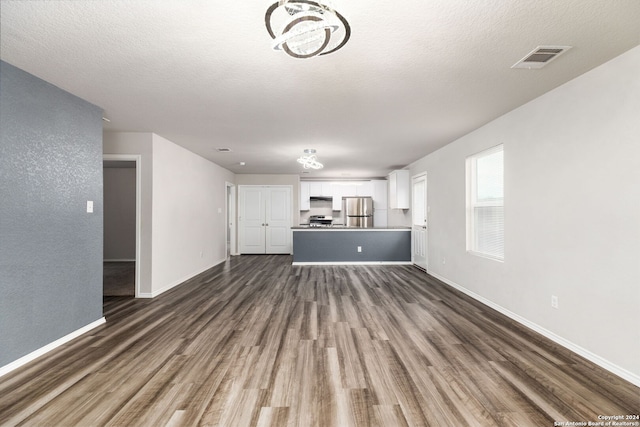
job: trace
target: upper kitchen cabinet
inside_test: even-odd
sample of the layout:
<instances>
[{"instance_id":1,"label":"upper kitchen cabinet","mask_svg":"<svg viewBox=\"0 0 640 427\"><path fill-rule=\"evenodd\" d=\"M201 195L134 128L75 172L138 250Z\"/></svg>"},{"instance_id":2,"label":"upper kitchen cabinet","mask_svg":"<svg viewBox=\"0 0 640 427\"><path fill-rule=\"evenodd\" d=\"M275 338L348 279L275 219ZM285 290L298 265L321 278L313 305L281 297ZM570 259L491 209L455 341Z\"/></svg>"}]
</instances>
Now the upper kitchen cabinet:
<instances>
[{"instance_id":1,"label":"upper kitchen cabinet","mask_svg":"<svg viewBox=\"0 0 640 427\"><path fill-rule=\"evenodd\" d=\"M371 196L372 196L374 204L374 209L379 209L384 210L388 209L388 184L387 180L371 180L372 192Z\"/></svg>"},{"instance_id":2,"label":"upper kitchen cabinet","mask_svg":"<svg viewBox=\"0 0 640 427\"><path fill-rule=\"evenodd\" d=\"M410 179L409 170L397 170L389 173L389 207L392 209L410 209Z\"/></svg>"},{"instance_id":3,"label":"upper kitchen cabinet","mask_svg":"<svg viewBox=\"0 0 640 427\"><path fill-rule=\"evenodd\" d=\"M368 180L366 181L300 181L300 211L307 211L311 209L310 198L319 197L328 198L332 198L332 211L342 211L342 197L372 197L374 200L374 207L377 209L387 209L387 180Z\"/></svg>"},{"instance_id":4,"label":"upper kitchen cabinet","mask_svg":"<svg viewBox=\"0 0 640 427\"><path fill-rule=\"evenodd\" d=\"M311 197L331 197L333 194L333 187L331 182L308 181L309 187L309 193Z\"/></svg>"},{"instance_id":5,"label":"upper kitchen cabinet","mask_svg":"<svg viewBox=\"0 0 640 427\"><path fill-rule=\"evenodd\" d=\"M372 197L374 196L373 189L373 181L364 181L357 184L355 188L355 195L361 197Z\"/></svg>"},{"instance_id":6,"label":"upper kitchen cabinet","mask_svg":"<svg viewBox=\"0 0 640 427\"><path fill-rule=\"evenodd\" d=\"M310 211L310 182L300 181L300 194L299 211Z\"/></svg>"},{"instance_id":7,"label":"upper kitchen cabinet","mask_svg":"<svg viewBox=\"0 0 640 427\"><path fill-rule=\"evenodd\" d=\"M337 183L331 183L332 191L332 211L342 211L342 197L348 195L350 190L346 187Z\"/></svg>"}]
</instances>

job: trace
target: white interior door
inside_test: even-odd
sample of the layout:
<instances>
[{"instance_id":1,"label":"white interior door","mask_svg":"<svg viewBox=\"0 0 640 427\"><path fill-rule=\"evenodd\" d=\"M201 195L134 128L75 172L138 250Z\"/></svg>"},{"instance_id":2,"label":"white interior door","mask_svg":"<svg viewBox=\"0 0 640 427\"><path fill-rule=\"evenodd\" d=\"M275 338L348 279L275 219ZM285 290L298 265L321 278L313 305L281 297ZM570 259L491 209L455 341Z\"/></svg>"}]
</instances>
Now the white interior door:
<instances>
[{"instance_id":1,"label":"white interior door","mask_svg":"<svg viewBox=\"0 0 640 427\"><path fill-rule=\"evenodd\" d=\"M291 227L292 186L239 186L239 214L238 218L239 234L239 252L247 254L290 254L292 246Z\"/></svg>"},{"instance_id":2,"label":"white interior door","mask_svg":"<svg viewBox=\"0 0 640 427\"><path fill-rule=\"evenodd\" d=\"M287 254L291 253L291 204L292 194L291 187L269 187L266 196L266 214L265 218L266 230L266 253L275 254Z\"/></svg>"},{"instance_id":3,"label":"white interior door","mask_svg":"<svg viewBox=\"0 0 640 427\"><path fill-rule=\"evenodd\" d=\"M239 186L239 218L238 216L240 251L242 253L261 254L266 253L265 218L265 201L263 187Z\"/></svg>"},{"instance_id":4,"label":"white interior door","mask_svg":"<svg viewBox=\"0 0 640 427\"><path fill-rule=\"evenodd\" d=\"M428 267L427 249L428 233L427 208L427 178L425 173L412 178L412 260L415 265L427 271Z\"/></svg>"}]
</instances>

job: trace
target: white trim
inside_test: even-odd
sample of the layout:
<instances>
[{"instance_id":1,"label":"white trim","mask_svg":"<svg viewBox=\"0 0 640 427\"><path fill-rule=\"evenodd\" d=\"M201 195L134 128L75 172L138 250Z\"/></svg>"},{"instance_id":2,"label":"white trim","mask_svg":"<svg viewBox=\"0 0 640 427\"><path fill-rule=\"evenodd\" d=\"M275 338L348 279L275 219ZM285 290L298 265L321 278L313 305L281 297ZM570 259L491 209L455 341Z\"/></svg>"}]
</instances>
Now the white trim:
<instances>
[{"instance_id":1,"label":"white trim","mask_svg":"<svg viewBox=\"0 0 640 427\"><path fill-rule=\"evenodd\" d=\"M141 257L141 204L142 180L142 155L134 154L103 154L103 161L135 161L136 165L136 248L135 281L135 297L138 298L144 298L143 297L140 291Z\"/></svg>"},{"instance_id":2,"label":"white trim","mask_svg":"<svg viewBox=\"0 0 640 427\"><path fill-rule=\"evenodd\" d=\"M225 182L225 202L226 206L225 229L225 247L228 240L231 247L225 248L225 252L232 256L238 255L236 234L237 230L237 219L236 208L237 204L236 199L236 184L229 182ZM229 226L229 222L232 222L231 227ZM226 235L229 229L229 236ZM232 192L228 192L230 188Z\"/></svg>"},{"instance_id":3,"label":"white trim","mask_svg":"<svg viewBox=\"0 0 640 427\"><path fill-rule=\"evenodd\" d=\"M104 259L103 262L134 262L137 260L133 259Z\"/></svg>"},{"instance_id":4,"label":"white trim","mask_svg":"<svg viewBox=\"0 0 640 427\"><path fill-rule=\"evenodd\" d=\"M91 330L105 323L106 319L103 317L99 319L46 345L12 362L7 365L0 367L0 377L1 377L18 368L49 352L54 349Z\"/></svg>"},{"instance_id":5,"label":"white trim","mask_svg":"<svg viewBox=\"0 0 640 427\"><path fill-rule=\"evenodd\" d=\"M154 296L154 294L152 293L138 293L140 294L136 295L136 298L145 299L153 298Z\"/></svg>"},{"instance_id":6,"label":"white trim","mask_svg":"<svg viewBox=\"0 0 640 427\"><path fill-rule=\"evenodd\" d=\"M601 367L635 385L640 387L640 376L623 368L580 346L568 340L521 316L512 312L505 308L479 295L450 280L436 274L429 272L428 274L454 288L508 317L526 327L538 333Z\"/></svg>"},{"instance_id":7,"label":"white trim","mask_svg":"<svg viewBox=\"0 0 640 427\"><path fill-rule=\"evenodd\" d=\"M295 266L300 266L325 265L412 265L411 261L347 261L343 262L293 262L292 265Z\"/></svg>"},{"instance_id":8,"label":"white trim","mask_svg":"<svg viewBox=\"0 0 640 427\"><path fill-rule=\"evenodd\" d=\"M412 176L411 181L411 206L412 210L411 215L411 260L412 264L425 271L428 271L429 265L429 254L428 250L429 226L428 183L428 176L426 171ZM415 252L416 233L413 231L419 231L415 228L421 226L414 223L414 219L413 217L415 210L414 206L415 202L414 198L416 182L424 179L424 219L425 223L422 225L425 235L424 241L425 249L425 267L418 265L415 261Z\"/></svg>"},{"instance_id":9,"label":"white trim","mask_svg":"<svg viewBox=\"0 0 640 427\"><path fill-rule=\"evenodd\" d=\"M164 287L151 293L140 294L136 297L143 298L154 298L167 291L182 284L188 280L226 261L226 257L225 259L219 260L212 264L202 269L188 275L171 283Z\"/></svg>"},{"instance_id":10,"label":"white trim","mask_svg":"<svg viewBox=\"0 0 640 427\"><path fill-rule=\"evenodd\" d=\"M496 261L504 263L504 258L497 257L492 255L481 252L479 252L472 250L467 250L467 253L471 255Z\"/></svg>"},{"instance_id":11,"label":"white trim","mask_svg":"<svg viewBox=\"0 0 640 427\"><path fill-rule=\"evenodd\" d=\"M466 189L465 193L466 199L466 247L467 251L475 255L498 261L504 260L504 217L503 220L503 251L501 255L496 255L484 252L478 251L478 237L477 233L478 229L476 222L476 208L481 207L502 207L504 212L504 156L502 165L503 175L503 198L479 201L477 198L477 185L478 181L477 170L477 163L479 159L499 153L504 154L504 145L500 144L466 157L465 162L465 173Z\"/></svg>"}]
</instances>

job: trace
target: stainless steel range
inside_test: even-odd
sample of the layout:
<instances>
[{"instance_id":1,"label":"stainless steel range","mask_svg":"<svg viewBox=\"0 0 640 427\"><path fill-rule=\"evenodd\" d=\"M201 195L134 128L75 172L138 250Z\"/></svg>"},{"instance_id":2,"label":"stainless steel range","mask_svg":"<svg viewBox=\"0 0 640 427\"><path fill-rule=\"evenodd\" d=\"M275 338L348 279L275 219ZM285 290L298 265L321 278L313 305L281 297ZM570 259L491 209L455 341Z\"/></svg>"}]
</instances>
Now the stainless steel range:
<instances>
[{"instance_id":1,"label":"stainless steel range","mask_svg":"<svg viewBox=\"0 0 640 427\"><path fill-rule=\"evenodd\" d=\"M328 227L332 226L333 219L332 216L318 215L311 215L309 218L309 226L312 227Z\"/></svg>"}]
</instances>

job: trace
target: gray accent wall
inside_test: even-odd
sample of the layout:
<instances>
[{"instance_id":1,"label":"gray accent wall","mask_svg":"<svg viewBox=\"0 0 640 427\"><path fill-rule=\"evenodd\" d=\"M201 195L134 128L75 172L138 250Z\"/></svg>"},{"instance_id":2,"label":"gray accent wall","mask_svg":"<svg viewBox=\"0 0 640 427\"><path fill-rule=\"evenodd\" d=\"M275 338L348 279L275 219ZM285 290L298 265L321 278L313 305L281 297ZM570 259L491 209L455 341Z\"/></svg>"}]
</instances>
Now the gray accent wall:
<instances>
[{"instance_id":1,"label":"gray accent wall","mask_svg":"<svg viewBox=\"0 0 640 427\"><path fill-rule=\"evenodd\" d=\"M102 113L101 109L7 63L0 62L0 367L8 364L102 318L102 262L103 240L102 194ZM94 214L86 213L87 201L94 201Z\"/></svg>"}]
</instances>

